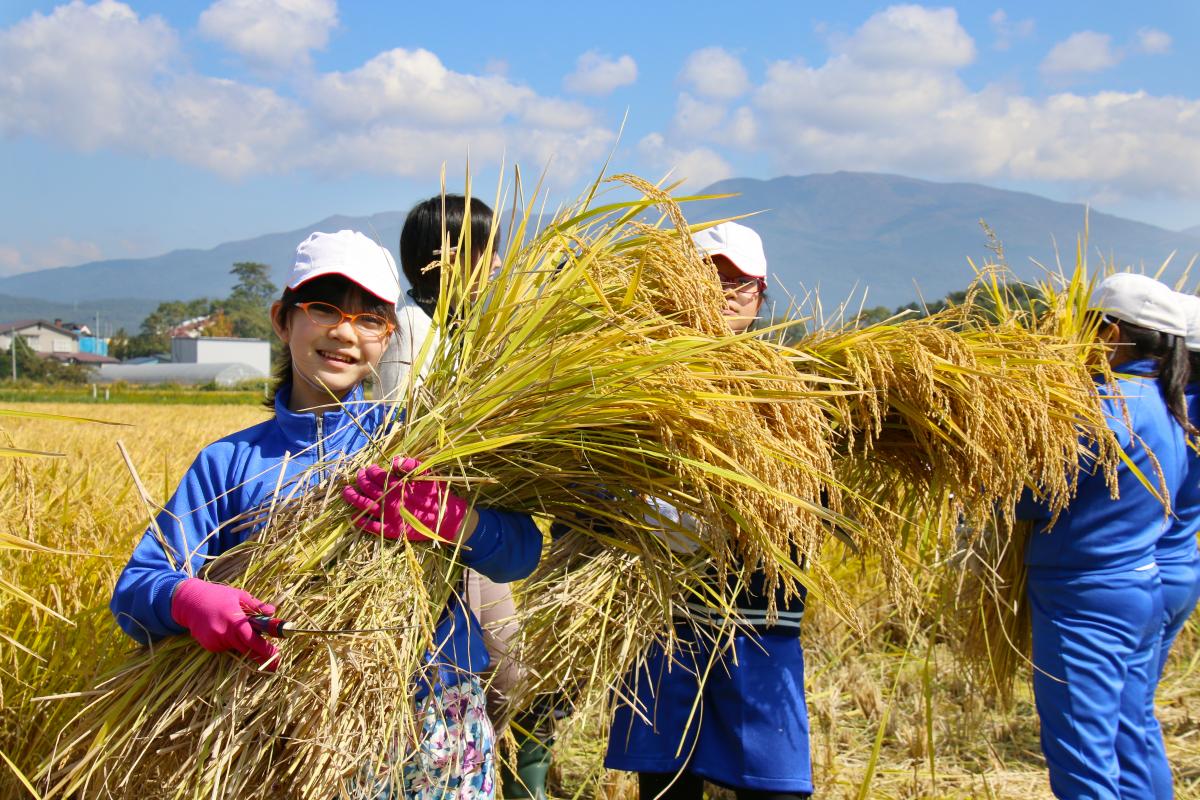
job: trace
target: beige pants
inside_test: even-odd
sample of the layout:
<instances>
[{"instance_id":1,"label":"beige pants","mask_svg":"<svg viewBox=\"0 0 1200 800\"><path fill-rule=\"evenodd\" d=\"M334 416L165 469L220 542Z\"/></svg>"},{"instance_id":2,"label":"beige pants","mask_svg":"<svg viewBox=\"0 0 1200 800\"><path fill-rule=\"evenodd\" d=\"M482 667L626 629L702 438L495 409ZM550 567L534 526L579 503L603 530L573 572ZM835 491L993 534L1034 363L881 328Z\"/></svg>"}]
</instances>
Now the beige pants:
<instances>
[{"instance_id":1,"label":"beige pants","mask_svg":"<svg viewBox=\"0 0 1200 800\"><path fill-rule=\"evenodd\" d=\"M522 669L509 654L510 644L518 634L515 604L508 583L496 583L471 570L466 570L467 603L479 621L482 629L485 645L492 661L487 675L482 676L488 691L489 707L498 728L505 722L499 718L499 707L522 675Z\"/></svg>"}]
</instances>

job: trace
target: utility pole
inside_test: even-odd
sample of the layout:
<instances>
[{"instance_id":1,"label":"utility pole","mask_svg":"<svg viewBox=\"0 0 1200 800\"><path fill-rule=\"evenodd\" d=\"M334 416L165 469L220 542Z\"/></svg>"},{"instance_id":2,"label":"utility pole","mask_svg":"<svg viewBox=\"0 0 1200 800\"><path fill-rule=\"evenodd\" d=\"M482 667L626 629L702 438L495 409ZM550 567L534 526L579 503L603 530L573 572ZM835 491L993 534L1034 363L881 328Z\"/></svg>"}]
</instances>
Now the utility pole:
<instances>
[{"instance_id":1,"label":"utility pole","mask_svg":"<svg viewBox=\"0 0 1200 800\"><path fill-rule=\"evenodd\" d=\"M17 333L15 329L14 329L11 336L10 343L10 350L12 366L12 379L15 383L17 379L17 364L16 353Z\"/></svg>"}]
</instances>

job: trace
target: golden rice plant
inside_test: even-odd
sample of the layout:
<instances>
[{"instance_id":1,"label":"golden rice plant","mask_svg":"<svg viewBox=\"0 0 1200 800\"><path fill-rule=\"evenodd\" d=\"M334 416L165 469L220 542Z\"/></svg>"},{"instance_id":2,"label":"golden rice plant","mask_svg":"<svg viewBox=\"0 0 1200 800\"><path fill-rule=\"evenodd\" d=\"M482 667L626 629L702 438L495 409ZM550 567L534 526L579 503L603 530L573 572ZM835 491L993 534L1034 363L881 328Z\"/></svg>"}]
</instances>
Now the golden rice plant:
<instances>
[{"instance_id":1,"label":"golden rice plant","mask_svg":"<svg viewBox=\"0 0 1200 800\"><path fill-rule=\"evenodd\" d=\"M125 439L148 487L158 501L165 498L199 446L223 433L261 418L262 411L250 408L41 404L6 414L5 428L12 442L24 448L60 453L56 458L17 458L0 461L0 529L23 540L18 548L0 548L0 577L20 589L21 595L0 600L0 751L9 764L0 767L0 797L16 797L26 792L24 776L32 774L53 745L58 731L78 706L78 701L42 701L37 698L88 689L105 669L123 660L132 643L113 633L113 622L106 606L120 566L145 525L146 515L114 443ZM76 424L80 419L96 419L107 424Z\"/></svg>"},{"instance_id":2,"label":"golden rice plant","mask_svg":"<svg viewBox=\"0 0 1200 800\"><path fill-rule=\"evenodd\" d=\"M761 560L792 591L803 581L821 585L798 570L789 554L818 548L831 521L853 529L835 510L841 502L832 472L837 413L828 384L796 370L790 352L750 336L730 336L720 312L722 294L693 246L679 210L665 193L635 178L623 179L640 197L596 206L592 195L534 234L527 215L513 223L499 274L450 260L473 249L460 232L448 232L443 254L443 292L434 320L441 333L417 359L425 380L405 398L406 415L352 463L321 465L334 473L313 491L301 492L305 478L282 488L262 515L245 521L260 528L252 539L209 567L208 576L237 582L306 626L331 629L403 628L375 634L298 638L284 642L278 674L271 676L229 656L208 654L183 637L160 642L121 667L95 689L45 765L39 784L47 794L276 797L329 797L384 769L392 753L404 753L415 735L410 683L432 642L434 626L460 570L456 547L397 544L357 534L339 494L347 476L364 463L403 454L415 457L472 501L562 519L596 512L622 525L643 553L654 553L637 530L649 494L698 516L721 520L720 535L704 537L705 564L731 574ZM655 206L664 212L657 225L636 220ZM628 542L609 537L615 551L630 550Z\"/></svg>"},{"instance_id":3,"label":"golden rice plant","mask_svg":"<svg viewBox=\"0 0 1200 800\"><path fill-rule=\"evenodd\" d=\"M965 304L924 318L902 318L864 328L817 328L794 345L793 360L806 374L848 390L828 400L839 511L854 526L849 545L804 550L815 585L837 585L829 577L838 560L852 553L868 568L882 570L903 624L916 625L941 614L941 584L951 582L964 617L983 624L958 635L972 654L990 643L995 660L1019 653L1020 621L997 613L1015 590L1011 570L1019 571L1023 549L1010 513L1027 486L1047 498L1053 510L1061 510L1074 494L1081 440L1093 443L1110 469L1119 453L1101 415L1090 366L1096 356L1094 339L1072 333L1062 318L1073 310L1062 306L1052 316L1039 308L1035 325L1018 313L1018 298L1005 290L996 271L981 272ZM717 643L709 669L720 669L721 644L739 629L721 569L705 568L707 553L677 554L643 527L639 538L623 533L618 553L600 536L564 541L541 565L520 593L521 642L513 651L527 673L509 700L509 714L529 706L538 695L565 691L579 708L606 721L614 705L633 701L612 690L655 642L670 648L672 624L684 624ZM998 517L1010 558L986 575L948 570L960 519L977 528ZM698 623L686 607L689 600L719 611L716 626ZM719 539L722 520L710 517L702 531ZM772 568L770 556L748 564ZM668 525L667 538L688 536ZM1073 298L1085 297L1084 287L1075 287ZM1064 305L1060 296L1048 295L1047 301ZM574 665L565 681L562 664Z\"/></svg>"},{"instance_id":4,"label":"golden rice plant","mask_svg":"<svg viewBox=\"0 0 1200 800\"><path fill-rule=\"evenodd\" d=\"M1033 531L1031 522L1013 520L1006 513L1011 506L998 505L992 515L981 513L964 526L969 535L957 537L954 561L961 570L944 574L941 591L949 603L956 623L956 650L978 685L995 692L1001 703L1011 703L1014 681L1030 664L1031 635L1024 559L1026 544ZM1068 485L1073 488L1082 463L1103 473L1114 492L1117 466L1137 471L1107 426L1100 403L1102 387L1113 378L1097 336L1098 316L1088 313L1096 281L1086 262L1086 232L1077 244L1075 265L1069 273L1048 271L1044 279L1031 285L1005 285L993 280L983 287L992 314L1000 326L1053 338L1075 348L1078 369L1092 377L1091 402L1074 417L1080 435L1078 451L1072 462L1066 452ZM1053 517L1070 501L1071 493L1059 498L1034 481L1029 488L1047 501ZM1165 497L1161 487L1162 475L1138 475L1156 496Z\"/></svg>"}]
</instances>

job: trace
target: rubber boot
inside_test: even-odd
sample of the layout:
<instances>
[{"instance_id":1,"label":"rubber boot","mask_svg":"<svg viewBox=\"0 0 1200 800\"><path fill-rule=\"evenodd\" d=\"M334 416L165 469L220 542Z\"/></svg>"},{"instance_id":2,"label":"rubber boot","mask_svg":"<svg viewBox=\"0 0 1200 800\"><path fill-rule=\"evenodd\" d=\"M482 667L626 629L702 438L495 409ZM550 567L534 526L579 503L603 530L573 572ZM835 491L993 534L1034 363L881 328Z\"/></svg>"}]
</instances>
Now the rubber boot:
<instances>
[{"instance_id":1,"label":"rubber boot","mask_svg":"<svg viewBox=\"0 0 1200 800\"><path fill-rule=\"evenodd\" d=\"M516 756L516 774L512 774L506 761L503 770L503 797L507 800L547 800L546 783L552 759L552 752L550 747L533 737L522 735L517 737L520 743Z\"/></svg>"}]
</instances>

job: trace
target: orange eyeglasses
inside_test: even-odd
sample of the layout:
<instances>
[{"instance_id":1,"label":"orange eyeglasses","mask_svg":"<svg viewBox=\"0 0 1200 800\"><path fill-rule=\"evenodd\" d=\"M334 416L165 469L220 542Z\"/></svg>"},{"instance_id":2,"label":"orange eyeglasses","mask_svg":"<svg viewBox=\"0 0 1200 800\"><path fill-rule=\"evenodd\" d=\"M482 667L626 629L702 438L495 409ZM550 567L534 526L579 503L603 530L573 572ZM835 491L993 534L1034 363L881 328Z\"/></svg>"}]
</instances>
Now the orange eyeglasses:
<instances>
[{"instance_id":1,"label":"orange eyeglasses","mask_svg":"<svg viewBox=\"0 0 1200 800\"><path fill-rule=\"evenodd\" d=\"M394 328L391 322L381 315L370 312L351 314L345 312L335 305L326 302L314 301L298 303L297 307L301 309L312 323L322 327L333 328L348 320L359 334L374 338L384 338L390 335Z\"/></svg>"}]
</instances>

